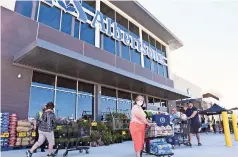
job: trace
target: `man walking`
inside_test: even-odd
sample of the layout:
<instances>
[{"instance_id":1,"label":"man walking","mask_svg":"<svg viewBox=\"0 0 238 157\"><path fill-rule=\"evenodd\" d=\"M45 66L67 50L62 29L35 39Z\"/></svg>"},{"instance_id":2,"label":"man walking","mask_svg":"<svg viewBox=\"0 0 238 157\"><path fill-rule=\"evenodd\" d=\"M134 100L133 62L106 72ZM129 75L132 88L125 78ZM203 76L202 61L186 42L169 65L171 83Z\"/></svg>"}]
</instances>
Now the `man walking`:
<instances>
[{"instance_id":1,"label":"man walking","mask_svg":"<svg viewBox=\"0 0 238 157\"><path fill-rule=\"evenodd\" d=\"M190 102L188 103L188 107L186 111L185 112L186 116L187 116L190 123L190 128L189 141L188 145L191 146L192 146L191 142L192 138L192 134L196 134L198 145L199 146L201 146L202 145L200 141L199 129L201 125L200 122L197 108L193 106L193 104L194 103Z\"/></svg>"}]
</instances>

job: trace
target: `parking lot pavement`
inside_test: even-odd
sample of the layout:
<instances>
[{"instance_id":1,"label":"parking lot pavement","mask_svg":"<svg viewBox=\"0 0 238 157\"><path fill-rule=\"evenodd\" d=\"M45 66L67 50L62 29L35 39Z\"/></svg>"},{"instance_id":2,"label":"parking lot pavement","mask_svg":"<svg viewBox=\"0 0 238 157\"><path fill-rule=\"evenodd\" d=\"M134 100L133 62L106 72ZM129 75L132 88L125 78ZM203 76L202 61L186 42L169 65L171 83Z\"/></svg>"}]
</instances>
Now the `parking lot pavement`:
<instances>
[{"instance_id":1,"label":"parking lot pavement","mask_svg":"<svg viewBox=\"0 0 238 157\"><path fill-rule=\"evenodd\" d=\"M172 157L238 157L238 142L233 141L233 146L229 148L225 146L225 140L224 135L204 134L201 137L203 146L199 147L196 143L196 139L194 136L193 141L193 147L191 148L185 146L177 147L174 150L174 154L176 154ZM133 147L132 142L125 142L121 144L116 144L108 146L99 147L91 148L89 154L81 153L81 154L77 151L69 152L69 153L68 157L135 157L134 151ZM11 151L1 152L1 156L4 157L24 157L25 155L25 151L27 150L17 150L15 151ZM46 157L46 153L38 153L33 155L33 157ZM58 157L62 157L64 152L65 151L61 150L58 155ZM143 157L150 157L150 155L143 155Z\"/></svg>"}]
</instances>

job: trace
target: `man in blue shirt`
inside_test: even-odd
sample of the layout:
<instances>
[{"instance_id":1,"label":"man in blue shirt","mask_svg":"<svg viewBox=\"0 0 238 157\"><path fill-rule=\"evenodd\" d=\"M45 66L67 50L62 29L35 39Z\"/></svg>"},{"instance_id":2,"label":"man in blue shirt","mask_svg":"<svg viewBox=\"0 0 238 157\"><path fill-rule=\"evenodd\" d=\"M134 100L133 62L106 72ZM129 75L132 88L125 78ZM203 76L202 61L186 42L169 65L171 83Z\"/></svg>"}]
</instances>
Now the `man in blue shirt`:
<instances>
[{"instance_id":1,"label":"man in blue shirt","mask_svg":"<svg viewBox=\"0 0 238 157\"><path fill-rule=\"evenodd\" d=\"M199 117L198 111L196 107L194 107L192 102L188 102L188 107L186 111L185 112L186 116L187 116L190 123L190 129L189 140L189 144L187 145L192 146L191 142L192 138L192 134L196 134L198 145L199 146L201 146L202 145L200 141L199 129L201 126L200 120Z\"/></svg>"}]
</instances>

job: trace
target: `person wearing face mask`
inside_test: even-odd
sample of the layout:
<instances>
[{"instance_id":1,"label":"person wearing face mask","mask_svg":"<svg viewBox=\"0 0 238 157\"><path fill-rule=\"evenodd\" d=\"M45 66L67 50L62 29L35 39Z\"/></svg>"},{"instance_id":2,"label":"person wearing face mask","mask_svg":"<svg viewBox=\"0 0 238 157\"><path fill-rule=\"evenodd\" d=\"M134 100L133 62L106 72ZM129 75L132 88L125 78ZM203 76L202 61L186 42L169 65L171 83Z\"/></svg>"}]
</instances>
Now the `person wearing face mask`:
<instances>
[{"instance_id":1,"label":"person wearing face mask","mask_svg":"<svg viewBox=\"0 0 238 157\"><path fill-rule=\"evenodd\" d=\"M146 125L150 125L150 124L146 118L146 115L142 107L144 103L144 97L142 96L137 96L135 100L135 103L133 107L132 106L131 115L131 119L130 126L129 128L132 139L134 144L134 148L136 153L136 157L141 157L141 153L143 149L144 145L144 144L145 133Z\"/></svg>"}]
</instances>

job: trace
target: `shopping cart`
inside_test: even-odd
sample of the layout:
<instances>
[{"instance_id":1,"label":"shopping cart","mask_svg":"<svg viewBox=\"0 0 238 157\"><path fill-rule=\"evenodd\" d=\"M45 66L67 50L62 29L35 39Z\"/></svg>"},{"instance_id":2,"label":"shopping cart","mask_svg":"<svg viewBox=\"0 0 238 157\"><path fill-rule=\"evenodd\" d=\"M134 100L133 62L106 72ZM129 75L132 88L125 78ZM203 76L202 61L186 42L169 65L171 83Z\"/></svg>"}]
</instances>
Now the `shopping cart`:
<instances>
[{"instance_id":1,"label":"shopping cart","mask_svg":"<svg viewBox=\"0 0 238 157\"><path fill-rule=\"evenodd\" d=\"M172 145L168 144L166 141L166 137L173 135L173 133L171 129L169 130L164 130L162 133L161 131L156 123L155 123L149 127L146 128L145 142L145 146L143 151L141 153L141 157L143 152L144 153L151 155L153 155L159 157L170 157L174 155L174 154L172 151ZM172 126L171 127L172 129Z\"/></svg>"},{"instance_id":2,"label":"shopping cart","mask_svg":"<svg viewBox=\"0 0 238 157\"><path fill-rule=\"evenodd\" d=\"M61 143L56 144L56 151L54 152L54 156L57 156L59 149L65 148L65 152L63 155L63 157L67 157L69 152L72 151L78 150L81 154L82 153L84 149L86 154L90 153L89 152L90 146L91 126L87 126L78 124L65 124L67 125L62 125L57 127L60 128L64 130L64 133L58 136L58 138L62 139L66 139L66 142L65 142L62 147L62 143Z\"/></svg>"},{"instance_id":3,"label":"shopping cart","mask_svg":"<svg viewBox=\"0 0 238 157\"><path fill-rule=\"evenodd\" d=\"M174 125L174 133L173 142L172 140L170 141L174 143L173 144L173 145L177 145L179 146L183 144L187 146L191 146L189 145L189 141L188 139L191 127L191 120L187 120L185 121L179 118L177 118L172 121Z\"/></svg>"}]
</instances>

